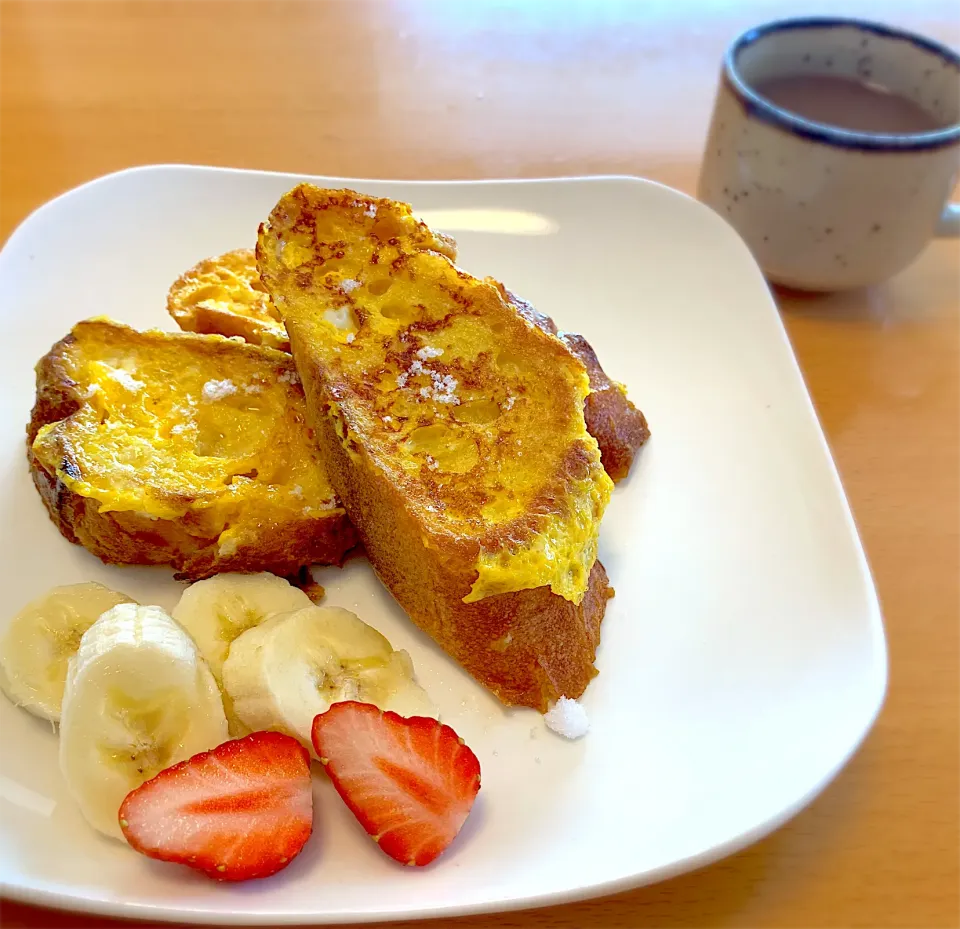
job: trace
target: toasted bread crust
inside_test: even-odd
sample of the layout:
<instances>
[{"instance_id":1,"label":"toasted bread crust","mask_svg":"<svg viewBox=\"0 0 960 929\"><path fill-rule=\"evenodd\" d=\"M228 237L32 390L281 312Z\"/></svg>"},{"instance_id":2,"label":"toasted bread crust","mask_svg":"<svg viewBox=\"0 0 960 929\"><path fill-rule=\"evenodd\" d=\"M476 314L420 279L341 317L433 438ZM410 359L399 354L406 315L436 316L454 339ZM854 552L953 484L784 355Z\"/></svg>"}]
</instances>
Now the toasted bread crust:
<instances>
[{"instance_id":1,"label":"toasted bread crust","mask_svg":"<svg viewBox=\"0 0 960 929\"><path fill-rule=\"evenodd\" d=\"M168 564L176 568L178 578L196 580L221 572L271 571L280 575L292 575L305 566L316 563L340 564L346 551L356 543L356 535L342 508L336 508L320 519L290 518L275 526L251 527L235 550L225 552L218 544L218 534L211 531L201 509L190 509L179 519L157 519L129 510L102 512L100 501L71 490L57 472L67 477L80 471L71 446L70 429L64 429L59 439L62 458L54 468L42 462L33 445L42 427L67 421L87 402L78 383L71 376L68 358L83 350L72 333L56 344L38 363L36 400L27 429L27 456L32 478L51 518L64 537L110 564ZM204 350L213 349L226 365L237 349L256 352L265 350L220 340L218 346L203 346ZM110 323L94 321L79 326L104 325L125 329ZM193 340L200 337L178 335L171 338ZM184 350L189 351L192 343L187 341Z\"/></svg>"},{"instance_id":2,"label":"toasted bread crust","mask_svg":"<svg viewBox=\"0 0 960 929\"><path fill-rule=\"evenodd\" d=\"M622 385L610 379L601 366L592 346L581 335L565 332L559 336L586 368L590 379L590 390L584 403L584 415L588 430L597 440L604 469L615 483L627 477L637 452L651 435L644 415L628 398Z\"/></svg>"},{"instance_id":3,"label":"toasted bread crust","mask_svg":"<svg viewBox=\"0 0 960 929\"><path fill-rule=\"evenodd\" d=\"M99 513L95 502L71 491L39 464L34 454L27 450L31 476L53 522L68 541L81 545L106 564L172 565L177 580L199 580L223 572L252 573L268 571L283 577L311 564L340 564L346 551L356 544L355 533L345 514L335 514L326 521L322 535L305 528L281 536L265 534L261 547L246 547L226 559L217 555L216 538L197 538L171 521L153 521L127 513Z\"/></svg>"}]
</instances>

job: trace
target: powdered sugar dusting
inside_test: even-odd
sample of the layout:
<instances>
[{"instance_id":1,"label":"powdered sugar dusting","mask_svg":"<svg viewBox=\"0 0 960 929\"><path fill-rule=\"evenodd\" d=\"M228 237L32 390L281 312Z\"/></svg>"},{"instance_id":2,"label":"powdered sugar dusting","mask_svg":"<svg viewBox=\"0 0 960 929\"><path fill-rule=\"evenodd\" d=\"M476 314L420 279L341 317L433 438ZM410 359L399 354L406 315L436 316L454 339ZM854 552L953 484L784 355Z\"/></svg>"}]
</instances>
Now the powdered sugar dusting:
<instances>
[{"instance_id":1,"label":"powdered sugar dusting","mask_svg":"<svg viewBox=\"0 0 960 929\"><path fill-rule=\"evenodd\" d=\"M429 372L433 382L433 393L435 402L454 405L460 404L460 400L453 394L458 386L458 381L449 374L441 376L436 372L431 371Z\"/></svg>"},{"instance_id":2,"label":"powdered sugar dusting","mask_svg":"<svg viewBox=\"0 0 960 929\"><path fill-rule=\"evenodd\" d=\"M589 729L589 720L585 710L581 704L562 695L550 708L544 716L545 723L552 730L567 739L577 739L585 735Z\"/></svg>"},{"instance_id":3,"label":"powdered sugar dusting","mask_svg":"<svg viewBox=\"0 0 960 929\"><path fill-rule=\"evenodd\" d=\"M443 374L424 365L422 357L412 361L407 370L397 376L397 386L401 389L407 386L409 378L424 375L430 378L430 384L417 388L416 393L420 398L431 399L440 404L458 405L461 400L454 394L459 384L458 380L449 374ZM419 355L427 349L421 349ZM429 355L425 357L437 357L434 355Z\"/></svg>"},{"instance_id":4,"label":"powdered sugar dusting","mask_svg":"<svg viewBox=\"0 0 960 929\"><path fill-rule=\"evenodd\" d=\"M208 381L203 385L202 392L202 397L204 401L209 402L220 400L232 394L236 393L236 387L231 380L227 379L221 380L212 380Z\"/></svg>"},{"instance_id":5,"label":"powdered sugar dusting","mask_svg":"<svg viewBox=\"0 0 960 929\"><path fill-rule=\"evenodd\" d=\"M354 279L346 279L340 282L341 289L346 293L350 293L358 287L360 286L360 282Z\"/></svg>"},{"instance_id":6,"label":"powdered sugar dusting","mask_svg":"<svg viewBox=\"0 0 960 929\"><path fill-rule=\"evenodd\" d=\"M417 358L424 361L441 356L443 353L443 349L430 346L425 346L418 350L416 354Z\"/></svg>"},{"instance_id":7,"label":"powdered sugar dusting","mask_svg":"<svg viewBox=\"0 0 960 929\"><path fill-rule=\"evenodd\" d=\"M126 390L132 393L136 393L144 387L144 382L138 380L125 370L121 369L114 369L110 371L110 377Z\"/></svg>"},{"instance_id":8,"label":"powdered sugar dusting","mask_svg":"<svg viewBox=\"0 0 960 929\"><path fill-rule=\"evenodd\" d=\"M319 502L316 506L306 506L301 509L304 516L309 516L315 513L324 513L329 512L337 508L338 504L338 500L334 497Z\"/></svg>"}]
</instances>

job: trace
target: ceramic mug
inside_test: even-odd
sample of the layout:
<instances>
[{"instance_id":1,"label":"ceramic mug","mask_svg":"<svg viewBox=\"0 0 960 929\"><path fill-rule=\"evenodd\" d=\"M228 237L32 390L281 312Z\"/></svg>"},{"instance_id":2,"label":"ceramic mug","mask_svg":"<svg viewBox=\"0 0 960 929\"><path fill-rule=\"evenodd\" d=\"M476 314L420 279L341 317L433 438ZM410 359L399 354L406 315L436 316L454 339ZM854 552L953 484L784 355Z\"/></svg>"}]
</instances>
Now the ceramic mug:
<instances>
[{"instance_id":1,"label":"ceramic mug","mask_svg":"<svg viewBox=\"0 0 960 929\"><path fill-rule=\"evenodd\" d=\"M770 280L793 288L822 291L853 288L881 282L911 264L934 235L960 235L960 206L948 203L960 163L960 57L946 46L904 31L862 21L829 17L777 21L747 31L733 42L726 54L701 172L698 196L738 230ZM812 121L772 103L754 89L773 79L799 75L827 75L873 82L921 107L941 129L913 134L884 134L861 132Z\"/></svg>"}]
</instances>

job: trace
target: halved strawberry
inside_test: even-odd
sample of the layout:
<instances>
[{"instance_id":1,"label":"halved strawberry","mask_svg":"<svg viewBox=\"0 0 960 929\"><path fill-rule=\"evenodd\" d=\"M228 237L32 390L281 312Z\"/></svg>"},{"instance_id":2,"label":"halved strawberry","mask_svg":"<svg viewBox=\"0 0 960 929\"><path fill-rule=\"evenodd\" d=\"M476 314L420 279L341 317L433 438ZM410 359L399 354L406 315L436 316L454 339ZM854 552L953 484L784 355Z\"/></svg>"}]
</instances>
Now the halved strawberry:
<instances>
[{"instance_id":1,"label":"halved strawberry","mask_svg":"<svg viewBox=\"0 0 960 929\"><path fill-rule=\"evenodd\" d=\"M300 851L312 832L313 801L309 754L297 740L276 732L263 731L233 740L168 768L128 794L119 810L120 827L131 847L152 858L185 864L217 880L236 881L266 877L284 868Z\"/></svg>"},{"instance_id":2,"label":"halved strawberry","mask_svg":"<svg viewBox=\"0 0 960 929\"><path fill-rule=\"evenodd\" d=\"M313 719L312 742L338 793L362 825L387 855L404 864L420 866L430 863L451 844L469 814L480 786L479 760L450 727L426 717L405 718L370 704L349 701L337 703Z\"/></svg>"}]
</instances>

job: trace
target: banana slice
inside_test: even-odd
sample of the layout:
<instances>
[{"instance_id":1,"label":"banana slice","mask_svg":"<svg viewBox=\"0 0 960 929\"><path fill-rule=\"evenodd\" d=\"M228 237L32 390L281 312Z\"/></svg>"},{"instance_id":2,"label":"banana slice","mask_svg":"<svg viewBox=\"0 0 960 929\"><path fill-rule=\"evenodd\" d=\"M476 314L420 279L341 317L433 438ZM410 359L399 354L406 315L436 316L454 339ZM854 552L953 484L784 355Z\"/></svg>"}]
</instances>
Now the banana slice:
<instances>
[{"instance_id":1,"label":"banana slice","mask_svg":"<svg viewBox=\"0 0 960 929\"><path fill-rule=\"evenodd\" d=\"M278 576L268 573L246 574L230 574L226 573L192 584L182 595L172 614L174 619L190 633L218 683L222 686L222 670L231 642L244 632L274 615L298 610L312 604L307 595ZM230 696L225 691L222 695L231 737L240 737L251 732L234 713Z\"/></svg>"},{"instance_id":2,"label":"banana slice","mask_svg":"<svg viewBox=\"0 0 960 929\"><path fill-rule=\"evenodd\" d=\"M132 599L98 583L91 582L53 588L46 594L30 603L14 617L0 645L0 686L12 701L35 715L55 722L59 721L68 663L76 653L83 635L104 612L121 603L134 603Z\"/></svg>"},{"instance_id":3,"label":"banana slice","mask_svg":"<svg viewBox=\"0 0 960 929\"><path fill-rule=\"evenodd\" d=\"M231 642L243 633L273 615L295 611L311 605L311 601L304 593L281 578L269 573L252 574L223 574L195 583L186 589L172 613L173 618L192 636L217 681L222 681L222 670Z\"/></svg>"},{"instance_id":4,"label":"banana slice","mask_svg":"<svg viewBox=\"0 0 960 929\"><path fill-rule=\"evenodd\" d=\"M160 607L120 604L107 612L83 634L78 652L70 662L63 701L59 752L60 766L67 785L88 821L101 832L122 839L117 812L127 793L171 765L222 743L227 739L227 726L218 686L190 637Z\"/></svg>"},{"instance_id":5,"label":"banana slice","mask_svg":"<svg viewBox=\"0 0 960 929\"><path fill-rule=\"evenodd\" d=\"M438 716L437 709L413 677L413 667L407 652L394 650L386 638L346 609L312 606L292 613L275 616L238 637L231 646L223 670L223 683L239 718L252 729L275 729L295 737L312 750L310 737L313 718L334 703L345 700L365 701L406 716Z\"/></svg>"}]
</instances>

